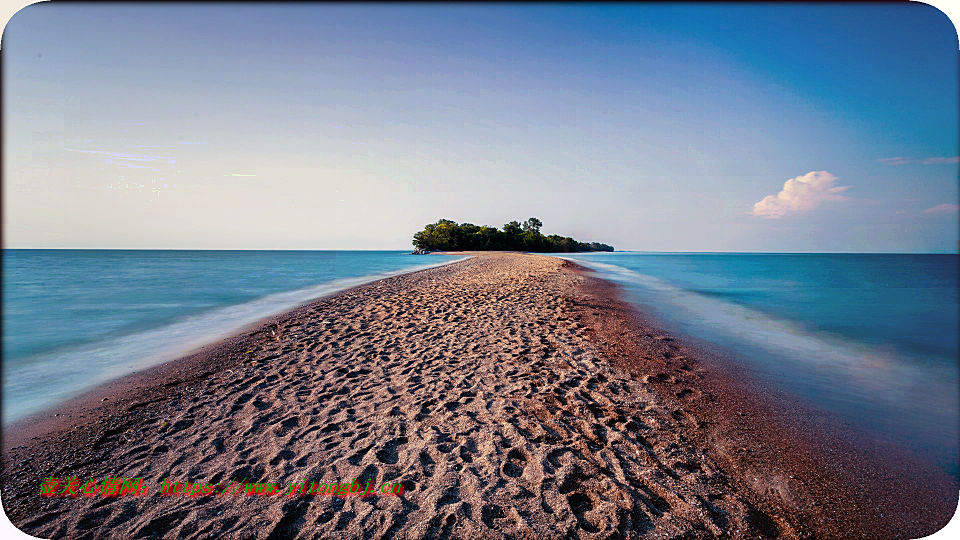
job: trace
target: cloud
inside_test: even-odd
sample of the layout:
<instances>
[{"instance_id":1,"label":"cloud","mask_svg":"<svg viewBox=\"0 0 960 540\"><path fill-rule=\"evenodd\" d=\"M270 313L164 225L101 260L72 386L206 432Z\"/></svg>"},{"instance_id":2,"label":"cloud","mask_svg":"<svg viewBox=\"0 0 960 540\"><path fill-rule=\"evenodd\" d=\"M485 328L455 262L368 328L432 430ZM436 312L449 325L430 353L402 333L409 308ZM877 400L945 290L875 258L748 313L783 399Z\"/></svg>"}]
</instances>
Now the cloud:
<instances>
[{"instance_id":1,"label":"cloud","mask_svg":"<svg viewBox=\"0 0 960 540\"><path fill-rule=\"evenodd\" d=\"M924 165L943 164L960 163L960 156L955 156L953 157L931 157L920 160L915 160L911 158L901 157L880 158L877 161L886 165L902 165L910 163L914 163L918 161Z\"/></svg>"},{"instance_id":2,"label":"cloud","mask_svg":"<svg viewBox=\"0 0 960 540\"><path fill-rule=\"evenodd\" d=\"M768 218L779 218L791 212L804 212L814 208L824 201L847 199L840 194L852 186L833 186L838 178L825 171L813 171L786 181L783 188L776 196L768 195L755 204L750 214Z\"/></svg>"},{"instance_id":3,"label":"cloud","mask_svg":"<svg viewBox=\"0 0 960 540\"><path fill-rule=\"evenodd\" d=\"M909 163L911 161L910 158L898 157L893 157L889 158L881 158L877 161L887 165L901 165Z\"/></svg>"},{"instance_id":4,"label":"cloud","mask_svg":"<svg viewBox=\"0 0 960 540\"><path fill-rule=\"evenodd\" d=\"M67 148L63 148L64 151L75 153L92 154L104 157L98 158L101 163L111 165L134 169L147 169L159 172L166 172L172 169L163 168L163 162L170 166L176 165L177 161L176 157L172 156L149 155L117 152L98 150L83 150ZM138 161L143 164L137 164Z\"/></svg>"},{"instance_id":5,"label":"cloud","mask_svg":"<svg viewBox=\"0 0 960 540\"><path fill-rule=\"evenodd\" d=\"M932 214L955 213L960 212L960 205L954 204L945 203L927 209L923 211L926 214Z\"/></svg>"},{"instance_id":6,"label":"cloud","mask_svg":"<svg viewBox=\"0 0 960 540\"><path fill-rule=\"evenodd\" d=\"M112 158L116 159L140 161L170 160L175 158L168 156L152 156L148 155L124 153L107 151L93 150L75 150L77 149L64 148L65 151L79 153L97 154L110 156Z\"/></svg>"},{"instance_id":7,"label":"cloud","mask_svg":"<svg viewBox=\"0 0 960 540\"><path fill-rule=\"evenodd\" d=\"M926 165L937 164L941 164L960 163L960 156L956 156L954 157L932 157L922 160L922 163Z\"/></svg>"}]
</instances>

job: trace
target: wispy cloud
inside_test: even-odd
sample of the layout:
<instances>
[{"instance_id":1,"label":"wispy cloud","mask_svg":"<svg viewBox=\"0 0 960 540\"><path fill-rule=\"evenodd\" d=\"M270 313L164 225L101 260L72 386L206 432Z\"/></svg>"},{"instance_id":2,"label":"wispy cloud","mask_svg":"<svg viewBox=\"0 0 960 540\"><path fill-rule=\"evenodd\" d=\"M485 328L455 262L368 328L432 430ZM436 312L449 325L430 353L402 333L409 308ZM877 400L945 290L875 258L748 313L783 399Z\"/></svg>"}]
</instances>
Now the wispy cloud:
<instances>
[{"instance_id":1,"label":"wispy cloud","mask_svg":"<svg viewBox=\"0 0 960 540\"><path fill-rule=\"evenodd\" d=\"M960 156L955 156L953 157L934 157L926 158L920 162L926 165L937 164L943 164L960 163Z\"/></svg>"},{"instance_id":2,"label":"wispy cloud","mask_svg":"<svg viewBox=\"0 0 960 540\"><path fill-rule=\"evenodd\" d=\"M96 150L81 150L66 148L64 148L65 151L79 153L96 154L110 156L111 158L118 159L138 161L175 160L175 158L170 156L154 156L138 154L125 153Z\"/></svg>"},{"instance_id":3,"label":"wispy cloud","mask_svg":"<svg viewBox=\"0 0 960 540\"><path fill-rule=\"evenodd\" d=\"M923 212L926 214L937 214L952 213L956 213L960 212L960 205L947 203L945 203L924 210Z\"/></svg>"},{"instance_id":4,"label":"wispy cloud","mask_svg":"<svg viewBox=\"0 0 960 540\"><path fill-rule=\"evenodd\" d=\"M167 171L170 169L162 168L159 162L166 162L167 165L175 165L177 161L175 156L146 155L98 150L82 150L67 148L62 149L68 152L100 155L105 157L99 158L101 162L107 164L120 166L125 168L142 169L148 169L161 172ZM141 162L145 164L137 165L136 162Z\"/></svg>"},{"instance_id":5,"label":"wispy cloud","mask_svg":"<svg viewBox=\"0 0 960 540\"><path fill-rule=\"evenodd\" d=\"M911 161L910 158L898 157L892 157L888 158L881 158L877 161L886 165L901 165L909 163Z\"/></svg>"},{"instance_id":6,"label":"wispy cloud","mask_svg":"<svg viewBox=\"0 0 960 540\"><path fill-rule=\"evenodd\" d=\"M790 179L785 182L782 190L776 195L768 195L755 204L750 214L767 218L779 218L789 213L808 211L818 206L825 201L846 199L840 193L852 186L833 186L838 179L833 175L825 171L813 171L804 175Z\"/></svg>"},{"instance_id":7,"label":"wispy cloud","mask_svg":"<svg viewBox=\"0 0 960 540\"><path fill-rule=\"evenodd\" d=\"M960 163L960 156L956 156L952 157L930 157L922 159L916 159L904 157L879 158L877 161L886 165L901 165L918 162L925 165L943 164Z\"/></svg>"}]
</instances>

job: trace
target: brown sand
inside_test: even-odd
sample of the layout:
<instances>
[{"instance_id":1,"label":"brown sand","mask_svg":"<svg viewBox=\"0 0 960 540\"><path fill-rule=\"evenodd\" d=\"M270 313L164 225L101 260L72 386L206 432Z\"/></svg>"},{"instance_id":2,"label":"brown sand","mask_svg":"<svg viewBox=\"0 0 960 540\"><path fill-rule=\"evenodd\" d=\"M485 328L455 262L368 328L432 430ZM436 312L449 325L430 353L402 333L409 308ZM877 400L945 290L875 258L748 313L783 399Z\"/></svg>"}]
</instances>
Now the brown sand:
<instances>
[{"instance_id":1,"label":"brown sand","mask_svg":"<svg viewBox=\"0 0 960 540\"><path fill-rule=\"evenodd\" d=\"M559 259L537 255L486 254L463 262L382 280L317 301L188 357L111 383L4 431L3 505L13 523L34 536L53 538L227 537L232 538L421 538L425 537L488 538L688 538L821 537L908 538L934 532L953 512L934 476L932 491L911 484L893 518L876 516L889 501L868 499L842 460L806 443L798 426L782 425L749 395L728 391L721 372L715 378L694 350L653 329L616 298L616 290ZM291 482L401 482L406 490L401 497L350 497L159 496L162 479L228 484L233 480L278 482L285 491ZM39 498L40 481L48 477L141 477L151 491L146 497Z\"/></svg>"}]
</instances>

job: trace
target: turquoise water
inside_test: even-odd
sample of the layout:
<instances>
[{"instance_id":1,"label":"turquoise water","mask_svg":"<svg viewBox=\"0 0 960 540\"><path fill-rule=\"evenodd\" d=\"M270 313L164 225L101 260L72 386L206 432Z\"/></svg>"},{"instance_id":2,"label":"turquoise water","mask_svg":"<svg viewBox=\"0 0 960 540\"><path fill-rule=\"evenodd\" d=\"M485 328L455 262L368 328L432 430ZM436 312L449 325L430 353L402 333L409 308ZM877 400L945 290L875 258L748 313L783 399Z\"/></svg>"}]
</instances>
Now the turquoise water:
<instances>
[{"instance_id":1,"label":"turquoise water","mask_svg":"<svg viewBox=\"0 0 960 540\"><path fill-rule=\"evenodd\" d=\"M252 322L290 309L306 301L354 285L395 274L462 259L450 256L416 256L394 251L221 251L85 250L3 250L3 365L3 423L9 422L73 396L104 381L181 356L184 352L228 336Z\"/></svg>"},{"instance_id":2,"label":"turquoise water","mask_svg":"<svg viewBox=\"0 0 960 540\"><path fill-rule=\"evenodd\" d=\"M711 342L734 354L727 360L765 384L771 384L860 427L910 447L922 456L956 475L960 416L958 412L958 323L958 279L960 255L836 254L640 253L620 252L605 254L578 254L569 256L623 285L629 299L674 331Z\"/></svg>"}]
</instances>

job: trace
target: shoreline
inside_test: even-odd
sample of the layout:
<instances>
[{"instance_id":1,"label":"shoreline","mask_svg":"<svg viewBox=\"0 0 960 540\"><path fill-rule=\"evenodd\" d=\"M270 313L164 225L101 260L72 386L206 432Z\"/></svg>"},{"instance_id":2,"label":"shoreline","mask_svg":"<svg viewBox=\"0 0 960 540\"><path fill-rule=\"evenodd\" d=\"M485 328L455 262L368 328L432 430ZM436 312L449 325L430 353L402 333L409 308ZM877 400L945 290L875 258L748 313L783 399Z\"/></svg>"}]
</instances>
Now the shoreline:
<instances>
[{"instance_id":1,"label":"shoreline","mask_svg":"<svg viewBox=\"0 0 960 540\"><path fill-rule=\"evenodd\" d=\"M352 287L270 318L188 356L112 381L57 407L4 428L4 506L12 522L40 536L77 537L90 530L111 535L109 523L123 523L128 537L174 530L179 538L211 532L260 536L334 527L353 537L401 526L400 538L446 531L455 535L488 535L505 528L520 536L551 531L589 538L642 531L655 537L692 532L796 538L929 534L946 506L945 525L954 509L909 478L885 478L872 492L896 482L915 497L890 508L892 495L857 495L871 479L869 471L851 475L851 464L811 446L806 425L788 425L769 408L777 405L747 391L709 362L709 354L661 332L621 299L617 287L572 262L547 256L478 253L476 257ZM218 502L111 499L41 499L35 494L41 479L49 475L143 473L144 477L178 473L193 480L240 475L273 477L325 473L329 469L409 483L407 493L395 500L331 502L290 501ZM883 519L861 505L865 499L890 509ZM904 522L922 509L928 514L920 523ZM199 531L197 520L215 523Z\"/></svg>"},{"instance_id":2,"label":"shoreline","mask_svg":"<svg viewBox=\"0 0 960 540\"><path fill-rule=\"evenodd\" d=\"M360 276L340 278L292 290L276 292L241 303L216 306L210 310L169 321L160 326L147 328L134 333L112 338L114 342L122 342L150 334L156 342L157 336L176 328L201 323L209 325L209 321L230 311L247 309L255 305L259 307L259 314L229 315L235 319L231 325L212 329L213 333L198 339L192 335L185 338L172 347L164 343L162 352L142 357L131 366L121 369L119 364L106 368L119 375L106 376L95 382L87 383L68 393L69 397L20 414L8 423L3 423L4 428L48 417L48 412L61 405L92 392L112 382L192 355L207 347L214 346L222 341L259 327L266 321L275 320L305 305L350 289L399 275L451 264L463 259L455 259L436 263L414 264L408 269L395 270ZM291 300L287 297L310 294L305 300Z\"/></svg>"},{"instance_id":3,"label":"shoreline","mask_svg":"<svg viewBox=\"0 0 960 540\"><path fill-rule=\"evenodd\" d=\"M615 315L591 316L593 310L582 310L592 325L603 327L602 336L606 356L621 369L637 373L666 399L696 419L691 428L712 445L717 455L756 491L763 492L808 523L814 524L819 534L839 538L921 538L944 527L956 512L960 483L936 465L921 460L913 451L848 423L779 388L772 388L762 381L738 370L730 352L691 336L676 337L662 329L662 324L623 299L618 283L593 276L597 272L581 265L579 271L591 277L586 289L610 301L605 307Z\"/></svg>"}]
</instances>

